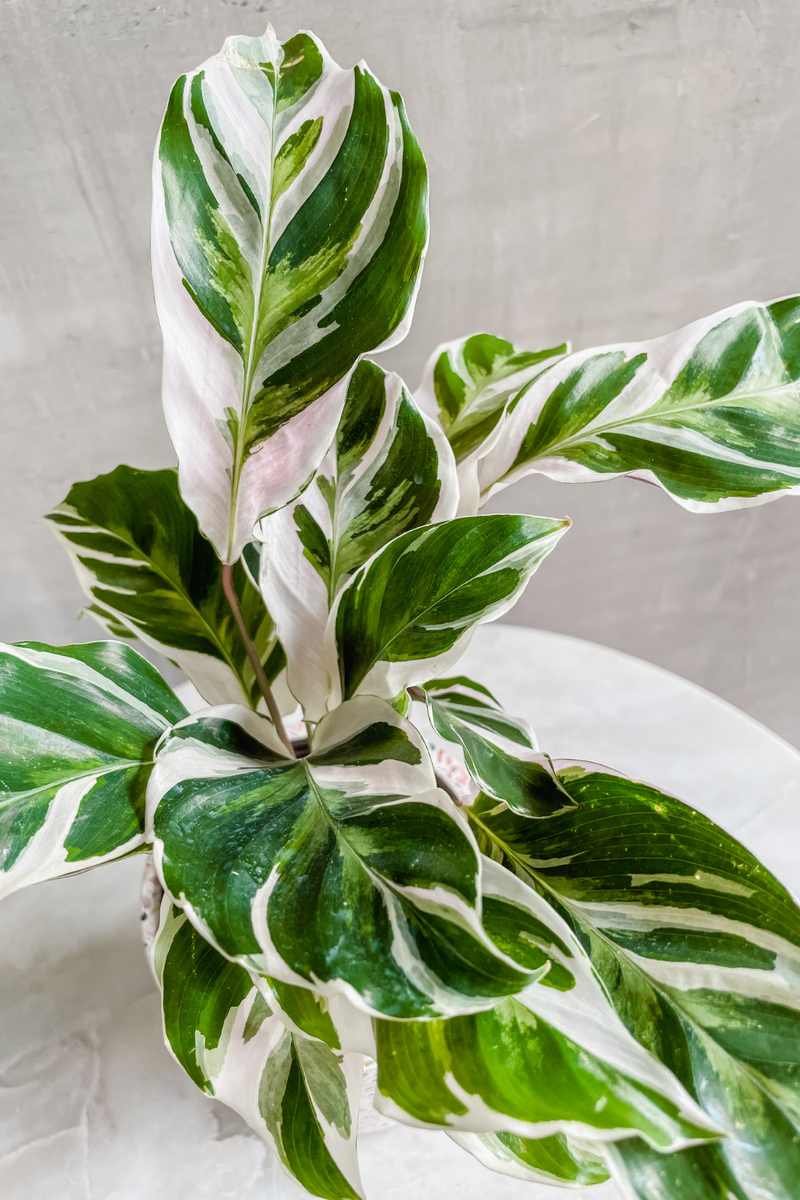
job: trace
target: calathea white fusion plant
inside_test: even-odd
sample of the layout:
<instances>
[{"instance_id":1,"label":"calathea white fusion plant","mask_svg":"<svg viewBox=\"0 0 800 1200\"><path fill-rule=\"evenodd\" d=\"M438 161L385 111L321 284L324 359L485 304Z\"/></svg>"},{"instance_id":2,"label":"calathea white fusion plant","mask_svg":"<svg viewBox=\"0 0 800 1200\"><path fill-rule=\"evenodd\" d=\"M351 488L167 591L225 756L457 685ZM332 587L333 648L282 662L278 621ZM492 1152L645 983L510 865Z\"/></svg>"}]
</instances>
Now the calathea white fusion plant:
<instances>
[{"instance_id":1,"label":"calathea white fusion plant","mask_svg":"<svg viewBox=\"0 0 800 1200\"><path fill-rule=\"evenodd\" d=\"M740 304L656 341L570 353L566 346L529 352L482 333L436 349L416 396L365 356L400 341L410 322L427 240L426 167L400 101L362 65L343 71L306 32L281 45L270 29L262 38L237 38L173 87L155 153L153 251L156 297L164 338L164 403L178 471L120 468L74 488L50 517L70 554L95 615L116 638L137 637L181 666L209 707L189 715L153 667L120 639L58 648L26 642L2 649L0 883L4 892L151 848L164 896L152 954L169 1048L194 1082L241 1113L309 1194L332 1199L363 1196L355 1152L364 1057L377 1062L377 1109L401 1122L442 1129L489 1168L524 1179L586 1186L613 1174L628 1197L777 1200L800 1196L800 913L785 890L746 850L692 807L604 766L548 759L523 721L504 714L483 686L452 673L475 627L507 611L568 522L523 515L476 515L485 498L530 470L573 483L629 475L655 482L688 510L712 512L765 501L800 489L800 299ZM478 797L460 808L438 783L414 715L424 705L438 736L461 751ZM281 718L300 705L308 741L293 746Z\"/></svg>"}]
</instances>

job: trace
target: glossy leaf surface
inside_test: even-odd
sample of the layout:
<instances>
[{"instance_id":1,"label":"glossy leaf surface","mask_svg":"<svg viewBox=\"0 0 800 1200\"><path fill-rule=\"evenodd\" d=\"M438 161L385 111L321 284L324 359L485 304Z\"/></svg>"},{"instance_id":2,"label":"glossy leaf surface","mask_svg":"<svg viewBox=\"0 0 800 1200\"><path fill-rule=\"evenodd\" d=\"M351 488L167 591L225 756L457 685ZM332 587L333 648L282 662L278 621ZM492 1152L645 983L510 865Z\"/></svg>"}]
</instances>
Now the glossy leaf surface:
<instances>
[{"instance_id":1,"label":"glossy leaf surface","mask_svg":"<svg viewBox=\"0 0 800 1200\"><path fill-rule=\"evenodd\" d=\"M289 657L290 688L304 707L306 718L315 721L323 717L332 686L324 651L324 635L330 611L342 587L375 552L406 531L454 517L459 499L454 459L439 426L419 411L397 375L388 374L366 359L356 368L349 385L345 405L334 443L312 482L297 501L261 522L258 532L263 541L261 584Z\"/></svg>"},{"instance_id":2,"label":"glossy leaf surface","mask_svg":"<svg viewBox=\"0 0 800 1200\"><path fill-rule=\"evenodd\" d=\"M562 1134L539 1139L524 1138L506 1132L490 1133L449 1132L450 1139L474 1156L482 1165L496 1172L535 1183L576 1187L584 1187L604 1182L609 1176L602 1161L586 1144Z\"/></svg>"},{"instance_id":3,"label":"glossy leaf surface","mask_svg":"<svg viewBox=\"0 0 800 1200\"><path fill-rule=\"evenodd\" d=\"M502 1132L533 1139L564 1133L583 1138L621 1139L636 1131L661 1150L714 1136L716 1132L673 1076L633 1039L610 1005L576 936L548 903L497 864L488 863L484 878L484 923L490 936L523 966L549 959L551 967L539 982L488 1010L437 1021L402 1022L379 1020L375 1022L378 1075L377 1108L400 1121L468 1132Z\"/></svg>"},{"instance_id":4,"label":"glossy leaf surface","mask_svg":"<svg viewBox=\"0 0 800 1200\"><path fill-rule=\"evenodd\" d=\"M480 923L480 860L470 835L449 797L437 789L426 747L417 731L386 703L369 696L342 706L319 723L309 758L288 760L269 723L240 709L218 709L184 721L163 743L151 790L156 865L165 886L194 922L226 955L263 974L313 988L324 995L344 994L365 1011L403 1017L470 1010L521 988L542 970L515 965L487 936Z\"/></svg>"},{"instance_id":5,"label":"glossy leaf surface","mask_svg":"<svg viewBox=\"0 0 800 1200\"><path fill-rule=\"evenodd\" d=\"M152 961L162 990L165 1039L175 1057L199 1088L236 1110L274 1151L288 1173L312 1195L332 1200L357 1200L362 1196L356 1152L356 1127L362 1063L361 1056L336 1054L327 1046L286 1029L244 968L225 959L204 939L166 895L160 929L152 950Z\"/></svg>"},{"instance_id":6,"label":"glossy leaf surface","mask_svg":"<svg viewBox=\"0 0 800 1200\"><path fill-rule=\"evenodd\" d=\"M484 688L463 676L430 681L422 686L428 713L432 726L441 737L460 746L471 777L483 792L507 803L514 810L529 817L545 817L574 804L561 786L548 756L539 752L530 726L523 720L509 716L502 711L494 697Z\"/></svg>"},{"instance_id":7,"label":"glossy leaf surface","mask_svg":"<svg viewBox=\"0 0 800 1200\"><path fill-rule=\"evenodd\" d=\"M447 670L464 651L476 626L501 616L511 607L531 576L569 526L569 522L531 516L489 515L458 519L403 534L375 555L353 578L343 592L331 620L330 639L335 635L340 694L345 700L361 692L392 698L403 689Z\"/></svg>"},{"instance_id":8,"label":"glossy leaf surface","mask_svg":"<svg viewBox=\"0 0 800 1200\"><path fill-rule=\"evenodd\" d=\"M164 338L164 401L168 428L178 454L182 493L223 560L236 561L258 518L290 501L306 484L329 447L341 413L348 373L363 353L394 344L405 336L412 312L427 238L427 172L399 96L382 86L363 63L347 71L337 66L314 35L302 32L281 45L270 26L262 37L229 37L219 54L178 80L168 101L154 160L153 265L156 300Z\"/></svg>"},{"instance_id":9,"label":"glossy leaf surface","mask_svg":"<svg viewBox=\"0 0 800 1200\"><path fill-rule=\"evenodd\" d=\"M559 361L514 397L497 441L482 460L479 471L481 500L533 470L567 482L589 482L625 473L660 485L679 503L692 511L717 511L760 503L800 487L800 299L792 297L771 304L743 303L709 316L669 335L647 342L624 344L577 352Z\"/></svg>"},{"instance_id":10,"label":"glossy leaf surface","mask_svg":"<svg viewBox=\"0 0 800 1200\"><path fill-rule=\"evenodd\" d=\"M66 500L48 515L69 553L83 590L93 602L91 611L111 632L138 637L176 663L185 672L208 704L240 703L255 707L261 696L239 631L223 591L220 561L180 495L176 470L142 471L120 465L112 473L72 486ZM286 661L272 622L259 593L241 564L236 565L233 579L246 625L272 682Z\"/></svg>"},{"instance_id":11,"label":"glossy leaf surface","mask_svg":"<svg viewBox=\"0 0 800 1200\"><path fill-rule=\"evenodd\" d=\"M790 1200L800 1173L800 912L789 894L748 851L699 812L656 790L599 768L592 771L570 768L560 773L562 783L581 808L544 822L533 822L479 800L470 817L481 844L545 894L573 926L626 1026L684 1085L728 1137L702 1151L687 1149L668 1165L626 1146L634 1178L664 1179L663 1197L675 1194L679 1178L694 1179L699 1200L726 1193Z\"/></svg>"},{"instance_id":12,"label":"glossy leaf surface","mask_svg":"<svg viewBox=\"0 0 800 1200\"><path fill-rule=\"evenodd\" d=\"M186 710L154 668L130 647L116 641L59 647L26 642L0 648L0 896L23 886L73 873L134 851L144 843L145 793L156 743L170 725L186 716Z\"/></svg>"}]
</instances>

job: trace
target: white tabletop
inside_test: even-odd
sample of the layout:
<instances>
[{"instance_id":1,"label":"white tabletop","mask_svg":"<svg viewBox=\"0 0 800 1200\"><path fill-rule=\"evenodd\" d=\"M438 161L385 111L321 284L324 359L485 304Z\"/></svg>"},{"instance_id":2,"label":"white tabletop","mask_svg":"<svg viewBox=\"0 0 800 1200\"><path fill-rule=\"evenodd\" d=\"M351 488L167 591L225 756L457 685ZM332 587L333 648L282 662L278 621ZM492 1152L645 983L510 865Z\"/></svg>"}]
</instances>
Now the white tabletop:
<instances>
[{"instance_id":1,"label":"white tabletop","mask_svg":"<svg viewBox=\"0 0 800 1200\"><path fill-rule=\"evenodd\" d=\"M143 955L138 918L142 859L136 858L15 894L0 905L0 1190L3 1200L249 1200L296 1200L304 1194L287 1180L261 1144L235 1115L197 1091L171 1058L162 1043L158 996ZM705 691L646 663L575 638L496 624L479 631L458 669L486 684L510 712L528 717L549 754L605 763L681 796L741 838L796 894L800 890L795 836L800 792L800 754L762 726ZM362 1173L369 1200L552 1200L565 1192L491 1175L441 1133L395 1127L362 1137ZM610 1183L592 1189L591 1200L611 1200L618 1195Z\"/></svg>"}]
</instances>

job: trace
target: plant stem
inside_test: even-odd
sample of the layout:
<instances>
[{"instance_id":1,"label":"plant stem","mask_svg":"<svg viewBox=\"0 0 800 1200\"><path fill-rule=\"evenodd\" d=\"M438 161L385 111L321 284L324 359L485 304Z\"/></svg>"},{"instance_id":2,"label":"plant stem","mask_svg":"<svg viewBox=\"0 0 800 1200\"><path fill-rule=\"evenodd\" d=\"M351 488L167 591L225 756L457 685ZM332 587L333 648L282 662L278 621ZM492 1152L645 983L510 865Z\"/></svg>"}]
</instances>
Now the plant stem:
<instances>
[{"instance_id":1,"label":"plant stem","mask_svg":"<svg viewBox=\"0 0 800 1200\"><path fill-rule=\"evenodd\" d=\"M222 581L225 594L236 621L259 686L274 726L290 757L296 758L293 746L286 733L277 704L256 648L250 636L242 615L233 582L233 564L223 564L222 569Z\"/></svg>"}]
</instances>

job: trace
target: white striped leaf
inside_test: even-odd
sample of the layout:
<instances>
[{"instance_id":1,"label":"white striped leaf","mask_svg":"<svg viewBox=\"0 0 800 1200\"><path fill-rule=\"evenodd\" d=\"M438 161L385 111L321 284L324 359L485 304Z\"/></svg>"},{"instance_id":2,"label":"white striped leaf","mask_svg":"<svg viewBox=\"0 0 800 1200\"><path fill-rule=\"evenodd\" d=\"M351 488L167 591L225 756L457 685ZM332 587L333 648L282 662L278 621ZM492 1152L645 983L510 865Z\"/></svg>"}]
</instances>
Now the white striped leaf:
<instances>
[{"instance_id":1,"label":"white striped leaf","mask_svg":"<svg viewBox=\"0 0 800 1200\"><path fill-rule=\"evenodd\" d=\"M568 350L568 345L532 352L522 350L511 343L488 334L481 333L439 345L427 363L415 398L423 410L441 423L451 445L457 462L461 494L460 516L475 513L479 507L478 462L492 447L500 433L504 415L511 401L519 391Z\"/></svg>"},{"instance_id":2,"label":"white striped leaf","mask_svg":"<svg viewBox=\"0 0 800 1200\"><path fill-rule=\"evenodd\" d=\"M680 1194L678 1179L695 1179L698 1199L725 1194L791 1200L800 1174L800 912L789 894L747 850L701 814L662 792L597 767L591 770L570 767L560 773L562 782L580 808L545 821L530 821L493 802L479 800L469 816L482 844L545 894L573 926L623 1021L643 1045L665 1063L728 1137L716 1146L683 1152L667 1166L633 1143L615 1151L618 1162L629 1157L634 1178L664 1178L663 1193L643 1191L647 1198Z\"/></svg>"},{"instance_id":3,"label":"white striped leaf","mask_svg":"<svg viewBox=\"0 0 800 1200\"><path fill-rule=\"evenodd\" d=\"M287 1029L244 968L227 960L205 941L167 894L162 905L161 925L150 954L162 991L165 1040L173 1055L199 1088L236 1110L269 1145L287 1172L311 1194L331 1200L358 1200L363 1197L356 1151L356 1129L363 1059L359 1054L337 1054L326 1045Z\"/></svg>"},{"instance_id":4,"label":"white striped leaf","mask_svg":"<svg viewBox=\"0 0 800 1200\"><path fill-rule=\"evenodd\" d=\"M441 737L460 746L471 777L483 792L505 802L515 811L530 817L545 817L575 805L558 780L550 757L539 752L533 732L527 722L504 713L491 693L481 685L460 676L431 681L421 686L432 727Z\"/></svg>"},{"instance_id":5,"label":"white striped leaf","mask_svg":"<svg viewBox=\"0 0 800 1200\"><path fill-rule=\"evenodd\" d=\"M569 526L570 522L530 516L502 514L460 518L403 534L379 552L354 576L342 593L329 623L327 638L329 655L333 661L334 641L338 673L334 700L366 693L389 698L435 674L443 673L459 659L478 625L498 618L513 605L527 581Z\"/></svg>"},{"instance_id":6,"label":"white striped leaf","mask_svg":"<svg viewBox=\"0 0 800 1200\"><path fill-rule=\"evenodd\" d=\"M313 35L301 32L281 46L270 26L262 37L229 37L219 54L177 81L167 107L154 160L153 267L157 307L164 337L164 402L168 428L178 454L181 491L217 551L226 562L236 561L258 518L296 497L327 451L338 423L349 372L362 354L402 341L410 322L427 238L427 173L420 149L409 127L400 97L381 85L363 63L347 71L337 66Z\"/></svg>"},{"instance_id":7,"label":"white striped leaf","mask_svg":"<svg viewBox=\"0 0 800 1200\"><path fill-rule=\"evenodd\" d=\"M573 1187L583 1187L601 1183L608 1179L608 1171L590 1143L584 1143L561 1133L538 1139L523 1138L507 1132L487 1133L449 1132L448 1136L458 1145L469 1152L483 1165L501 1174L535 1183ZM666 1157L649 1151L655 1157Z\"/></svg>"},{"instance_id":8,"label":"white striped leaf","mask_svg":"<svg viewBox=\"0 0 800 1200\"><path fill-rule=\"evenodd\" d=\"M0 648L0 896L32 883L78 872L137 850L144 842L145 792L156 742L172 723L183 719L187 712L154 668L130 647L115 641L60 647L25 642Z\"/></svg>"},{"instance_id":9,"label":"white striped leaf","mask_svg":"<svg viewBox=\"0 0 800 1200\"><path fill-rule=\"evenodd\" d=\"M566 482L587 482L626 474L661 485L679 504L693 511L717 511L757 504L800 489L800 299L793 297L769 304L742 303L703 319L669 335L648 342L621 344L578 352L558 361L512 399L499 436L479 465L480 502L532 470Z\"/></svg>"},{"instance_id":10,"label":"white striped leaf","mask_svg":"<svg viewBox=\"0 0 800 1200\"><path fill-rule=\"evenodd\" d=\"M222 587L221 564L208 540L201 534L195 516L180 497L176 470L142 471L122 465L107 475L73 485L65 501L48 515L71 558L83 590L92 601L91 612L113 633L139 638L180 666L208 704L241 703L255 708L262 697L240 633ZM286 661L272 621L242 562L234 567L233 580L245 622L271 682L279 675Z\"/></svg>"},{"instance_id":11,"label":"white striped leaf","mask_svg":"<svg viewBox=\"0 0 800 1200\"><path fill-rule=\"evenodd\" d=\"M454 460L439 426L418 410L399 378L364 359L351 377L343 413L334 442L315 477L298 501L260 522L257 534L263 541L261 585L289 658L289 682L293 693L303 706L307 720L317 721L324 715L332 686L324 654L324 635L329 612L344 584L373 554L402 533L426 524L453 518L459 500Z\"/></svg>"},{"instance_id":12,"label":"white striped leaf","mask_svg":"<svg viewBox=\"0 0 800 1200\"><path fill-rule=\"evenodd\" d=\"M336 709L319 724L309 757L289 761L269 722L234 706L207 711L176 726L162 743L147 800L153 811L154 860L162 882L197 927L222 953L252 970L332 996L343 994L364 1011L400 1017L467 1011L518 990L548 967L522 968L493 944L480 925L480 860L468 828L447 795L437 788L427 749L418 732L387 703L366 696Z\"/></svg>"},{"instance_id":13,"label":"white striped leaf","mask_svg":"<svg viewBox=\"0 0 800 1200\"><path fill-rule=\"evenodd\" d=\"M498 864L486 861L483 881L484 925L498 947L530 969L547 957L552 965L538 983L484 1011L439 1020L407 1022L375 1020L378 1075L377 1109L401 1122L469 1133L505 1133L535 1139L563 1134L586 1139L619 1140L637 1133L662 1150L684 1146L719 1134L672 1074L632 1038L609 1002L576 936L548 903Z\"/></svg>"}]
</instances>

